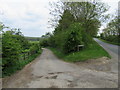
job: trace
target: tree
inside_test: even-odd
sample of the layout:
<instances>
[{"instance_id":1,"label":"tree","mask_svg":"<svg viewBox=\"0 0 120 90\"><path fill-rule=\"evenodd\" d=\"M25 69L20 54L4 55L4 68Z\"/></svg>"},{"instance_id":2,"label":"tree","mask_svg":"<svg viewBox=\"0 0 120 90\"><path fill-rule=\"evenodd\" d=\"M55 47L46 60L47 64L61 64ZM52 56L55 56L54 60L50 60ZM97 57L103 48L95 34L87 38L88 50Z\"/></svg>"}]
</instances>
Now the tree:
<instances>
[{"instance_id":1,"label":"tree","mask_svg":"<svg viewBox=\"0 0 120 90\"><path fill-rule=\"evenodd\" d=\"M15 65L19 59L19 55L21 52L21 48L22 48L19 42L13 37L14 35L13 36L11 31L7 31L3 34L2 41L2 58L3 58L2 62L3 70L7 68L8 67Z\"/></svg>"},{"instance_id":2,"label":"tree","mask_svg":"<svg viewBox=\"0 0 120 90\"><path fill-rule=\"evenodd\" d=\"M75 22L74 16L71 14L69 10L65 10L61 17L61 20L60 18L59 23L55 29L54 34L56 33L60 33L59 32L67 30L71 24Z\"/></svg>"},{"instance_id":3,"label":"tree","mask_svg":"<svg viewBox=\"0 0 120 90\"><path fill-rule=\"evenodd\" d=\"M29 43L25 38L26 37L19 35L22 33L18 30L17 32L17 29L13 30L12 28L11 30L9 30L5 32L2 33L2 61L3 73L5 73L6 69L10 67L12 67L17 64L19 63L20 54L24 51L23 50L29 49L30 48L30 44Z\"/></svg>"},{"instance_id":4,"label":"tree","mask_svg":"<svg viewBox=\"0 0 120 90\"><path fill-rule=\"evenodd\" d=\"M83 25L84 28L85 26L85 32L89 34L90 35L94 35L92 34L96 35L101 24L101 21L104 21L110 16L105 14L105 13L108 9L108 8L104 3L100 2L92 1L94 2L90 1L92 2L60 2L52 5L54 5L54 6L51 12L50 12L53 17L50 23L50 24L54 24L55 28L58 28L60 24L61 20L60 22L61 18L63 21L62 16L62 14L63 16L66 10L69 11L69 12L73 18L72 21L79 22ZM63 22L62 21L63 26L66 22ZM67 23L71 22L70 21L68 22L67 20Z\"/></svg>"},{"instance_id":5,"label":"tree","mask_svg":"<svg viewBox=\"0 0 120 90\"><path fill-rule=\"evenodd\" d=\"M103 29L103 33L101 34L101 38L111 42L118 43L119 41L119 34L120 36L119 28L119 24L118 19L119 21L118 16L115 17L115 18L110 21L107 25L107 27Z\"/></svg>"},{"instance_id":6,"label":"tree","mask_svg":"<svg viewBox=\"0 0 120 90\"><path fill-rule=\"evenodd\" d=\"M104 14L107 10L106 6L102 3L100 2L96 2L92 1L94 2L62 2L54 4L54 6L56 7L52 8L51 15L53 15L52 19L50 23L51 24L53 24L55 29L53 34L52 39L47 40L53 40L52 43L54 40L54 46L61 51L62 51L67 54L68 53L75 52L78 45L84 44L85 48L91 46L93 41L92 37L97 35L97 33L101 24L101 19L106 19L107 15ZM60 9L58 8L59 6L60 8ZM105 18L100 18L103 17Z\"/></svg>"},{"instance_id":7,"label":"tree","mask_svg":"<svg viewBox=\"0 0 120 90\"><path fill-rule=\"evenodd\" d=\"M71 25L68 29L70 30L66 32L66 36L63 46L64 52L67 53L76 52L77 50L78 45L84 45L84 42L82 40L83 36L82 38L82 33L83 29L80 23L73 23L75 24L71 24Z\"/></svg>"},{"instance_id":8,"label":"tree","mask_svg":"<svg viewBox=\"0 0 120 90\"><path fill-rule=\"evenodd\" d=\"M67 6L70 11L74 16L75 17L77 22L81 22L83 26L84 28L85 26L85 32L91 35L93 35L93 31L94 33L95 31L94 35L98 33L95 33L97 32L99 27L100 27L101 23L101 21L105 21L107 19L108 15L103 14L109 9L104 5L106 4L99 2L92 1L94 2L70 2L66 3Z\"/></svg>"}]
</instances>

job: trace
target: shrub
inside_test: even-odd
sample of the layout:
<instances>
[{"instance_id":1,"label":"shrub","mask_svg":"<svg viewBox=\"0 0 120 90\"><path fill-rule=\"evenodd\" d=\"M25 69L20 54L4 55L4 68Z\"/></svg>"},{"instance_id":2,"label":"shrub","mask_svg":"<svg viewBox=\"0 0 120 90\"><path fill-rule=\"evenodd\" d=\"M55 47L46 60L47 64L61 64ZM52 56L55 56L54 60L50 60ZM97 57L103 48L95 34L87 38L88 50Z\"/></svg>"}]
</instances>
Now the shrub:
<instances>
[{"instance_id":1,"label":"shrub","mask_svg":"<svg viewBox=\"0 0 120 90\"><path fill-rule=\"evenodd\" d=\"M14 36L12 35L8 32L4 34L2 38L2 53L3 61L2 59L3 63L2 61L3 71L6 67L7 68L16 64L19 59L19 55L21 52L21 46L19 42L17 42L19 41L12 37Z\"/></svg>"},{"instance_id":2,"label":"shrub","mask_svg":"<svg viewBox=\"0 0 120 90\"><path fill-rule=\"evenodd\" d=\"M65 38L63 46L63 50L65 53L69 53L77 51L77 46L83 44L84 44L82 40L83 36L82 38L82 31L83 29L80 23L75 23L71 25L68 29L66 33L66 38Z\"/></svg>"},{"instance_id":3,"label":"shrub","mask_svg":"<svg viewBox=\"0 0 120 90\"><path fill-rule=\"evenodd\" d=\"M19 65L20 58L22 61L21 56L25 56L23 54L27 53L28 55L30 52L30 55L34 55L34 54L38 53L38 52L40 49L39 43L29 43L28 40L26 40L24 36L20 35L16 35L17 32L13 31L7 31L3 33L2 36L2 66L3 74L5 74L9 71L7 71L8 69L13 67L13 68L18 65ZM13 71L15 70L10 70Z\"/></svg>"},{"instance_id":4,"label":"shrub","mask_svg":"<svg viewBox=\"0 0 120 90\"><path fill-rule=\"evenodd\" d=\"M49 46L49 43L47 38L46 38L42 40L41 39L40 44L41 46L45 47Z\"/></svg>"}]
</instances>

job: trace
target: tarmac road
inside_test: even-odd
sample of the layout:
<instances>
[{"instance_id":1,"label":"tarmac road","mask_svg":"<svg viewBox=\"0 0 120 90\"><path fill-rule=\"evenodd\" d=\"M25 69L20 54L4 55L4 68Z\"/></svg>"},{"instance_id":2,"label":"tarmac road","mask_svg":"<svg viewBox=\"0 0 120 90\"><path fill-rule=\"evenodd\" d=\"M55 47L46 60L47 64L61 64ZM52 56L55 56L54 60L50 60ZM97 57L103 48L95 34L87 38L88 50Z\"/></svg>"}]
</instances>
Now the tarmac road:
<instances>
[{"instance_id":1,"label":"tarmac road","mask_svg":"<svg viewBox=\"0 0 120 90\"><path fill-rule=\"evenodd\" d=\"M110 54L112 58L111 59L111 71L114 72L118 73L118 63L119 57L118 59L120 52L120 46L116 45L109 44L102 41L96 38L93 39L100 45Z\"/></svg>"}]
</instances>

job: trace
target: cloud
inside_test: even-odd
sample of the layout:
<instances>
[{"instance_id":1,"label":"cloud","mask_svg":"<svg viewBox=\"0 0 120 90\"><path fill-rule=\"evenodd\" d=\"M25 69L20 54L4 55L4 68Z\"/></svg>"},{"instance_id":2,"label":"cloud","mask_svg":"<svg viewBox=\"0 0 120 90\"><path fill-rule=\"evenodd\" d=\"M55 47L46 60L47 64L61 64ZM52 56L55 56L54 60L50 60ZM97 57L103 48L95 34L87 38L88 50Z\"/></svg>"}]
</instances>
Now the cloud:
<instances>
[{"instance_id":1,"label":"cloud","mask_svg":"<svg viewBox=\"0 0 120 90\"><path fill-rule=\"evenodd\" d=\"M16 27L14 28L21 28L21 30L25 36L35 36L37 37L42 35L46 33L47 32L51 32L54 30L50 28L46 28L48 27L48 20L51 16L49 14L49 1L58 1L56 0L1 0L0 5L0 21L2 21L5 25L10 27L12 28ZM117 7L118 0L113 0L115 1L109 0L101 0L104 2L109 3L107 4L111 6L111 7L109 11L109 13L113 13Z\"/></svg>"},{"instance_id":2,"label":"cloud","mask_svg":"<svg viewBox=\"0 0 120 90\"><path fill-rule=\"evenodd\" d=\"M12 28L14 27L17 28L21 28L21 30L26 37L26 35L29 36L41 36L41 35L46 33L44 32L48 32L50 31L51 33L51 29L46 27L48 27L48 18L50 17L49 13L49 9L47 8L49 4L47 3L50 1L44 0L45 1L35 0L13 0L7 1L9 0L3 0L5 1L2 0L2 3L0 3L0 10L3 14L4 15L0 15L0 20L8 26Z\"/></svg>"}]
</instances>

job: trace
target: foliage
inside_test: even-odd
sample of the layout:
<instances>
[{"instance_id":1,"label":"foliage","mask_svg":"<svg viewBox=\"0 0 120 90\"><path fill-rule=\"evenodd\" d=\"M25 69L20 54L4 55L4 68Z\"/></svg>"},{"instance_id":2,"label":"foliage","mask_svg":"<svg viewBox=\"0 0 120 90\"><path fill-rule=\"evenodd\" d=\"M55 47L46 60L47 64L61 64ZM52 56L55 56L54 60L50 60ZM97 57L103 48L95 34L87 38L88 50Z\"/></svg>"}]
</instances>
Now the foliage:
<instances>
[{"instance_id":1,"label":"foliage","mask_svg":"<svg viewBox=\"0 0 120 90\"><path fill-rule=\"evenodd\" d=\"M37 53L40 49L41 48L38 43L33 43L30 48L31 55Z\"/></svg>"},{"instance_id":2,"label":"foliage","mask_svg":"<svg viewBox=\"0 0 120 90\"><path fill-rule=\"evenodd\" d=\"M59 34L59 31L64 31L68 29L71 24L75 22L74 16L71 14L69 10L65 10L61 17L61 20L60 18L59 23L57 27L57 28L58 29L53 32L56 33L58 32Z\"/></svg>"},{"instance_id":3,"label":"foliage","mask_svg":"<svg viewBox=\"0 0 120 90\"><path fill-rule=\"evenodd\" d=\"M63 49L65 53L67 53L76 52L77 50L78 45L84 45L83 41L82 40L83 36L82 38L82 30L83 30L80 23L75 23L71 25L70 26L67 31L65 41L64 39ZM69 31L68 32L68 30L69 30Z\"/></svg>"},{"instance_id":4,"label":"foliage","mask_svg":"<svg viewBox=\"0 0 120 90\"><path fill-rule=\"evenodd\" d=\"M2 77L9 76L14 73L18 70L20 70L26 65L32 61L39 55L43 52L42 51L41 49L39 52L30 56L28 56L30 57L25 60L19 60L17 64L13 64L15 65L5 69L2 73Z\"/></svg>"},{"instance_id":5,"label":"foliage","mask_svg":"<svg viewBox=\"0 0 120 90\"><path fill-rule=\"evenodd\" d=\"M16 61L19 59L19 55L21 52L21 48L22 48L18 40L16 39L15 39L14 35L12 35L11 31L7 31L7 32L3 34L2 41L2 53L3 51L2 55L3 59L3 63L2 64L4 65L2 65L4 69L8 67L13 66L15 63L16 65Z\"/></svg>"},{"instance_id":6,"label":"foliage","mask_svg":"<svg viewBox=\"0 0 120 90\"><path fill-rule=\"evenodd\" d=\"M106 5L105 7L104 3L98 2L69 2L65 4L67 5L67 7L70 11L75 17L77 22L80 22L83 26L86 33L92 36L95 35L93 36L97 35L98 28L99 28L101 24L100 19L101 21L105 19L106 15L103 14L107 11Z\"/></svg>"},{"instance_id":7,"label":"foliage","mask_svg":"<svg viewBox=\"0 0 120 90\"><path fill-rule=\"evenodd\" d=\"M46 47L50 45L51 44L53 43L50 43L49 38L52 38L52 34L49 32L45 33L47 34L41 36L40 43L41 46Z\"/></svg>"},{"instance_id":8,"label":"foliage","mask_svg":"<svg viewBox=\"0 0 120 90\"><path fill-rule=\"evenodd\" d=\"M0 31L2 31L4 26L4 25L1 21L0 23Z\"/></svg>"},{"instance_id":9,"label":"foliage","mask_svg":"<svg viewBox=\"0 0 120 90\"><path fill-rule=\"evenodd\" d=\"M41 48L39 43L30 43L22 34L19 29L11 29L13 30L9 30L5 32L2 32L2 69L3 73L2 71L3 76L9 75L22 67L26 64L32 60L32 59L30 59L32 57L38 53L40 52ZM31 60L30 61L25 61L28 59L29 60L29 59ZM11 70L12 69L14 70Z\"/></svg>"},{"instance_id":10,"label":"foliage","mask_svg":"<svg viewBox=\"0 0 120 90\"><path fill-rule=\"evenodd\" d=\"M56 23L55 28L55 29L52 36L48 37L45 35L47 38L42 41L42 44L44 44L44 46L48 46L53 47L58 49L64 53L68 54L74 52L78 51L77 50L78 45L84 45L84 49L87 48L92 45L93 40L92 37L97 35L97 33L101 24L100 19L101 21L101 16L105 18L106 15L103 14L107 11L106 5L105 7L104 3L98 2L59 2L61 3L56 3L56 5L54 4L55 5L54 9L50 12L53 17L57 17L58 14L58 18L53 18L51 24L54 23L52 24ZM59 5L61 8L58 10ZM58 19L59 17L59 21Z\"/></svg>"},{"instance_id":11,"label":"foliage","mask_svg":"<svg viewBox=\"0 0 120 90\"><path fill-rule=\"evenodd\" d=\"M85 2L61 2L63 1L52 4L54 6L50 12L50 13L53 17L49 20L51 21L49 22L53 29L54 27L55 29L52 35L46 39L43 40L44 47L45 46L47 46L52 47L58 50L58 51L55 52L59 55L57 56L62 56L69 60L71 60L75 61L79 59L82 60L84 60L92 58L98 58L104 56L109 56L108 53L97 44L96 44L92 38L96 36L99 29L101 25L101 22L103 22L109 18L109 15L105 14L107 12L108 8L104 3L100 2L93 1ZM77 52L77 46L80 45L84 45L84 48ZM75 57L71 55L75 53ZM46 36L47 35L43 36L46 37ZM101 51L98 51L99 50ZM61 52L58 52L59 51Z\"/></svg>"},{"instance_id":12,"label":"foliage","mask_svg":"<svg viewBox=\"0 0 120 90\"><path fill-rule=\"evenodd\" d=\"M116 16L115 18L108 23L106 28L103 29L103 34L102 32L100 36L101 38L102 39L110 42L117 43L118 43L119 46L119 39L120 41L119 34L120 36L119 27L118 17Z\"/></svg>"},{"instance_id":13,"label":"foliage","mask_svg":"<svg viewBox=\"0 0 120 90\"><path fill-rule=\"evenodd\" d=\"M40 41L40 45L44 47L50 46L49 45L48 39L43 39Z\"/></svg>"},{"instance_id":14,"label":"foliage","mask_svg":"<svg viewBox=\"0 0 120 90\"><path fill-rule=\"evenodd\" d=\"M115 45L119 45L120 47L120 43L118 42L119 38L120 37L114 38L117 39L116 42L112 42L115 40L111 41L113 40L109 41L105 40L100 38L100 37L97 38L104 42Z\"/></svg>"},{"instance_id":15,"label":"foliage","mask_svg":"<svg viewBox=\"0 0 120 90\"><path fill-rule=\"evenodd\" d=\"M59 28L60 30L65 30L65 28L63 28L61 29L61 21L63 26L64 24L66 28L67 26L68 28L69 23L78 22L82 24L86 33L92 36L96 36L99 29L98 28L100 27L101 23L102 20L103 22L109 18L109 14L105 14L108 10L109 7L103 3L101 2L92 1L86 2L61 2L63 1L51 4L52 8L50 13L53 17L52 18L51 17L49 22L52 27ZM57 31L56 29L55 31ZM72 18L69 18L70 17Z\"/></svg>"}]
</instances>

